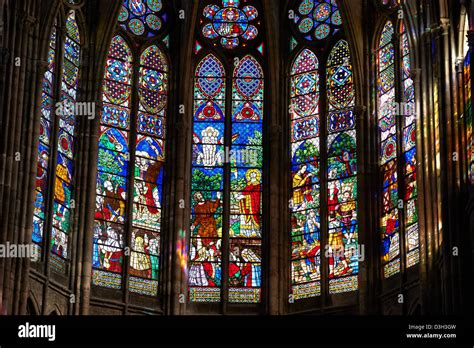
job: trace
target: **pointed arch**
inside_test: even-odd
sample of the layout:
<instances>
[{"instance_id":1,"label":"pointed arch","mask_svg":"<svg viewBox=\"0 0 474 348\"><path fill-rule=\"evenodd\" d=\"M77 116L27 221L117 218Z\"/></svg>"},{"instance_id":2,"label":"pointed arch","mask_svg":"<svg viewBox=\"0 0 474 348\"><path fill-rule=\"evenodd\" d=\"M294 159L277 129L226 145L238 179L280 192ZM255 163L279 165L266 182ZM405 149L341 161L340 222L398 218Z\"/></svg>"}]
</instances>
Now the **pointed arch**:
<instances>
[{"instance_id":1,"label":"pointed arch","mask_svg":"<svg viewBox=\"0 0 474 348\"><path fill-rule=\"evenodd\" d=\"M291 66L290 85L291 150L292 197L291 212L291 279L292 293L296 301L303 298L319 296L321 292L321 261L319 251L321 241L320 230L320 87L319 61L315 53L308 48L304 48L295 58Z\"/></svg>"},{"instance_id":2,"label":"pointed arch","mask_svg":"<svg viewBox=\"0 0 474 348\"><path fill-rule=\"evenodd\" d=\"M332 49L326 65L326 77L328 108L327 122L328 134L326 140L328 148L327 153L327 160L328 214L327 218L329 253L329 294L343 293L358 290L358 218L357 142L354 110L355 104L355 93L353 75L352 60L348 42L343 39L337 42Z\"/></svg>"},{"instance_id":3,"label":"pointed arch","mask_svg":"<svg viewBox=\"0 0 474 348\"><path fill-rule=\"evenodd\" d=\"M251 55L247 55L240 59L233 72L232 105L232 130L230 170L230 213L229 246L230 250L229 261L229 296L228 301L232 303L251 302L260 302L260 297L262 258L262 219L263 137L264 93L264 74L260 63ZM242 274L249 274L243 278Z\"/></svg>"},{"instance_id":4,"label":"pointed arch","mask_svg":"<svg viewBox=\"0 0 474 348\"><path fill-rule=\"evenodd\" d=\"M224 67L221 61L213 54L208 54L196 65L194 82L193 145L191 180L191 230L189 254L190 263L188 276L189 298L190 302L219 302L221 298L221 287L222 261L218 254L222 252L222 240L223 214L221 203L224 192L224 147L226 100L226 76Z\"/></svg>"}]
</instances>

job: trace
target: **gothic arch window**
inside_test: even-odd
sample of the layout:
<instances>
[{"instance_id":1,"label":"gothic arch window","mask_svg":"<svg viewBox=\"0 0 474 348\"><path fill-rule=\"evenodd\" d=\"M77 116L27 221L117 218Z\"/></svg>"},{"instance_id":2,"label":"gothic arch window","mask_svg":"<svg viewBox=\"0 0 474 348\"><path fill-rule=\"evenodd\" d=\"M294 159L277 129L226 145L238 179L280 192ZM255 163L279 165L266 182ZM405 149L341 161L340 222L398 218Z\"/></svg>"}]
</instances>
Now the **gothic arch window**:
<instances>
[{"instance_id":1,"label":"gothic arch window","mask_svg":"<svg viewBox=\"0 0 474 348\"><path fill-rule=\"evenodd\" d=\"M77 143L77 118L74 107L78 99L78 87L81 50L81 41L79 29L77 22L77 11L65 8L66 15L64 19L60 15L55 19L49 38L47 58L47 68L43 78L38 159L32 239L40 255L47 259L52 269L62 273L66 272L66 266L69 258L72 216L75 206L75 162ZM59 34L64 31L64 35Z\"/></svg>"},{"instance_id":2,"label":"gothic arch window","mask_svg":"<svg viewBox=\"0 0 474 348\"><path fill-rule=\"evenodd\" d=\"M380 225L383 274L384 278L389 278L401 272L403 263L405 270L419 263L419 233L417 196L416 129L414 81L412 75L412 56L408 34L405 25L401 20L397 26L390 20L385 23L377 42L377 54L376 58L377 66L377 111L379 146L379 162L381 174L381 212Z\"/></svg>"},{"instance_id":3,"label":"gothic arch window","mask_svg":"<svg viewBox=\"0 0 474 348\"><path fill-rule=\"evenodd\" d=\"M124 0L118 17L119 27L111 42L106 60L103 85L101 118L100 122L93 251L93 285L115 289L123 289L126 282L131 293L157 297L159 290L164 177L166 157L166 122L167 118L170 68L168 56L168 37L165 29L168 21L168 12L162 1L132 1Z\"/></svg>"},{"instance_id":4,"label":"gothic arch window","mask_svg":"<svg viewBox=\"0 0 474 348\"><path fill-rule=\"evenodd\" d=\"M355 291L358 287L357 157L356 120L354 115L355 101L351 55L349 45L344 36L340 11L336 1L326 0L322 1L298 1L294 9L293 36L291 40L292 62L289 69L290 95L289 106L290 131L291 195L290 205L291 223L290 231L291 249L290 293L294 300L317 298L324 292L330 295ZM327 257L322 257L326 251L321 245L328 245Z\"/></svg>"},{"instance_id":5,"label":"gothic arch window","mask_svg":"<svg viewBox=\"0 0 474 348\"><path fill-rule=\"evenodd\" d=\"M262 63L264 58L261 22L262 14L258 1L223 0L201 5L199 9L200 19L197 29L195 49L196 60L194 86L193 137L192 157L191 210L188 275L189 302L194 303L211 302L242 303L260 304L262 297L262 239L263 235L262 206L262 196L264 179L263 166L264 73Z\"/></svg>"}]
</instances>

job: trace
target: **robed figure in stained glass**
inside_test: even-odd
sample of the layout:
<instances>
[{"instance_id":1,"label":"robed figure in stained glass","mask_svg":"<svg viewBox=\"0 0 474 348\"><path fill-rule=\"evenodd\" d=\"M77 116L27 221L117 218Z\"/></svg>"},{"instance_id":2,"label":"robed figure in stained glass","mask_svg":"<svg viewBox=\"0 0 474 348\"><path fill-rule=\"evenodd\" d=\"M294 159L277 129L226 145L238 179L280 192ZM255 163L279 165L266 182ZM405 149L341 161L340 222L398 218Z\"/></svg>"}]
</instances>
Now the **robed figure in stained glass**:
<instances>
[{"instance_id":1,"label":"robed figure in stained glass","mask_svg":"<svg viewBox=\"0 0 474 348\"><path fill-rule=\"evenodd\" d=\"M247 184L242 193L237 197L239 200L240 215L241 213L240 230L244 237L258 237L260 232L260 219L259 215L261 202L260 185L261 175L259 171L250 169L246 174Z\"/></svg>"},{"instance_id":2,"label":"robed figure in stained glass","mask_svg":"<svg viewBox=\"0 0 474 348\"><path fill-rule=\"evenodd\" d=\"M198 228L197 235L202 238L218 238L217 224L216 220L214 216L221 204L221 192L216 192L217 198L216 200L205 200L201 192L195 192L194 199L196 203L194 207L194 212L196 215L194 222L191 226L191 232ZM210 243L210 241L203 241L203 243Z\"/></svg>"}]
</instances>

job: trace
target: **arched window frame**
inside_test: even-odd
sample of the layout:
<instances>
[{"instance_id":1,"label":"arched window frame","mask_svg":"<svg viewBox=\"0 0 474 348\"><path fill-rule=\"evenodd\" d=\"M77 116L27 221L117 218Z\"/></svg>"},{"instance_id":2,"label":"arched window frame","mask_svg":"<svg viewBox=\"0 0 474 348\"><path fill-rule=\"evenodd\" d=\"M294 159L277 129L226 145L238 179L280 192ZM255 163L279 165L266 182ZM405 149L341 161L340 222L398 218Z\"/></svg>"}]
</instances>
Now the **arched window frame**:
<instances>
[{"instance_id":1,"label":"arched window frame","mask_svg":"<svg viewBox=\"0 0 474 348\"><path fill-rule=\"evenodd\" d=\"M328 143L332 135L338 135L350 132L355 132L355 148L353 153L356 159L359 148L358 123L356 105L358 98L358 92L356 87L353 49L350 41L344 30L346 20L340 2L336 3L343 19L339 29L323 40L307 40L303 38L297 26L290 19L290 53L287 57L287 83L288 89L287 96L289 115L288 113L289 159L289 186L288 200L290 204L288 212L290 217L287 228L289 243L289 283L290 311L295 312L324 308L328 303L325 299L330 298L329 303L344 305L352 305L356 303L358 292L358 262L346 258L348 266L354 271L347 276L330 277L331 269L330 263L331 253L324 257L325 248L320 247L320 266L319 289L315 288L311 291L303 288L300 295L294 288L292 271L293 254L300 251L298 247L293 248L293 240L292 233L294 229L293 218L294 193L293 180L295 173L292 169L292 133L291 116L293 112L293 106L290 100L291 96L292 67L301 52L306 49L310 50L319 59L319 141L320 145L319 158L319 208L320 226L319 231L320 245L330 245L330 231L337 231L330 228L330 221L329 206L335 206L330 203L329 184L343 178L355 178L355 187L359 187L359 165L353 163L349 166L354 167L351 175L333 180L328 177L329 159L334 157L329 155ZM354 96L351 104L344 109L329 109L328 81L329 59L332 52L341 41L347 42L350 56L349 62L352 67L352 85ZM330 131L328 127L328 117L331 112L345 111L353 111L353 125L346 129ZM359 252L358 242L359 238L358 226L360 222L360 216L354 225L352 221L347 226L355 227L355 233L351 231L353 239L357 241L356 247L346 245L343 240L345 248L355 255ZM357 189L351 200L356 206L355 211L358 216L360 191ZM343 282L345 278L354 280L347 283L351 286L341 287L336 285L339 279ZM296 12L300 3L295 1L296 7L290 9ZM313 282L313 281L301 282L302 287ZM312 259L308 256L297 261ZM347 163L351 163L353 159L350 155ZM304 238L305 234L300 234L300 239Z\"/></svg>"},{"instance_id":2,"label":"arched window frame","mask_svg":"<svg viewBox=\"0 0 474 348\"><path fill-rule=\"evenodd\" d=\"M413 41L410 31L408 18L401 19L393 13L401 13L403 7L395 7L392 11L386 13L374 38L375 52L375 92L376 108L374 112L377 132L379 179L378 183L379 201L378 225L381 245L380 250L381 280L385 287L397 281L401 275L416 273L420 262L420 228L418 191L419 181L417 177L418 171L418 125L416 114L418 109L416 103L417 93L415 89L417 85L414 72L415 53L413 47ZM394 102L388 110L395 116L395 124L390 127L391 136L386 139L393 138L396 154L381 165L382 148L379 118L382 112L381 97L378 91L380 84L379 80L380 66L378 62L379 51L389 45L393 45L394 51L393 61L394 77ZM381 47L379 43L387 22L393 25L393 37ZM395 167L392 176L382 168L391 162L395 162ZM389 197L391 209L384 208L384 197ZM396 196L389 188L397 186ZM409 93L410 80L414 90ZM404 70L410 64L410 74ZM393 235L395 248L390 248L392 244ZM392 232L386 232L389 226ZM383 184L387 179L390 184ZM395 240L398 233L399 242ZM395 133L391 133L394 126Z\"/></svg>"},{"instance_id":3,"label":"arched window frame","mask_svg":"<svg viewBox=\"0 0 474 348\"><path fill-rule=\"evenodd\" d=\"M222 215L224 221L231 221L230 203L232 194L230 174L235 167L231 165L234 148L240 147L232 145L233 126L239 122L232 122L234 101L233 92L234 73L242 60L249 56L257 62L263 74L263 114L262 129L263 141L260 147L263 154L267 152L266 126L269 122L268 101L268 89L264 87L268 75L266 63L267 59L265 49L266 42L264 30L264 8L259 0L242 3L239 8L249 5L255 7L258 13L258 28L259 34L255 40L239 40L245 44L232 49L226 48L217 40L208 39L203 35L201 23L197 22L195 30L193 75L194 84L197 79L195 75L199 65L205 57L212 54L222 65L225 72L224 76L225 96L223 107L224 119L225 147L222 154L226 157L222 166L224 173L222 194L223 204L221 209L223 213L214 215ZM189 274L192 261L188 257L187 270L188 303L187 307L189 312L200 312L205 309L218 313L259 313L265 304L266 298L266 272L268 261L266 257L268 234L265 213L267 206L265 197L267 193L267 162L263 160L262 172L260 181L261 189L261 208L260 213L261 221L260 238L255 238L260 240L260 286L250 288L259 290L259 295L253 293L247 296L232 298L228 290L233 287L229 284L229 265L233 263L229 258L231 253L230 246L233 237L229 235L231 229L227 222L223 224L222 251L224 255L221 259L221 284L215 288L220 289L219 294L211 301L207 301L203 298L196 301L190 293L190 286ZM216 0L211 3L199 4L198 9L199 18L203 12L205 5L216 5L222 7L222 1ZM190 230L188 240L188 252L191 253L193 239L197 239ZM191 178L191 214L192 216L194 202L193 193L200 190L192 188L194 184ZM191 157L190 173L192 179L193 161ZM193 226L193 218L191 217L189 226ZM191 122L193 133L195 122ZM193 105L196 97L193 93ZM193 140L193 148L197 145ZM195 111L193 107L193 120Z\"/></svg>"},{"instance_id":4,"label":"arched window frame","mask_svg":"<svg viewBox=\"0 0 474 348\"><path fill-rule=\"evenodd\" d=\"M112 296L122 301L126 292L126 302L142 303L142 298L153 301L158 309L161 305L164 289L164 277L166 262L164 242L169 234L165 216L169 213L169 195L170 189L169 180L171 133L170 135L171 94L174 72L174 66L170 54L170 25L172 9L168 2L163 1L159 12L166 21L158 31L148 31L152 34L138 36L130 32L125 22L120 20L122 13L122 7L112 38L121 37L130 51L130 91L128 113L128 129L108 124L102 119L103 109L100 110L99 134L101 127L106 126L115 129L121 128L128 136L127 151L123 153L124 159L128 162L125 177L125 198L121 200L124 207L124 220L121 224L122 234L121 247L117 249L121 257L120 265L121 272L112 272L100 267L99 245L97 235L101 233L100 228L94 232L93 253L92 282L94 293L99 296ZM156 112L152 112L144 105L140 96L145 87L139 85L146 83L141 76L142 69L165 76L166 84L166 91L159 94L166 99L164 107ZM166 71L143 64L142 55L154 45L159 49L167 67ZM159 228L155 226L138 224L139 209L155 210L154 215L159 221ZM143 194L136 196L137 183L143 183L143 189L150 193L160 189L158 207L154 193L153 203L147 203L153 197ZM131 263L140 264L146 257L149 271L147 275L139 276L132 268ZM101 85L101 100L105 100L104 86L107 62L110 56L111 40L103 63L104 73ZM137 144L140 137L146 140L157 157L145 153ZM96 207L96 216L94 220L94 229L101 224L105 227L112 222L97 217L100 212ZM149 121L153 119L158 123L150 123L148 130L143 123L141 131L138 126L140 113ZM159 166L159 175L149 181L147 176L156 173L150 169L154 164ZM148 166L146 171L137 169L142 164ZM108 277L117 278L107 284ZM97 189L104 189L103 185L97 185ZM155 146L161 142L164 150L159 146ZM146 204L142 204L145 198L147 199ZM162 121L161 127L157 119ZM96 192L96 199L100 196ZM153 222L147 218L148 223ZM98 169L98 175L102 172ZM139 247L136 241L140 241Z\"/></svg>"},{"instance_id":5,"label":"arched window frame","mask_svg":"<svg viewBox=\"0 0 474 348\"><path fill-rule=\"evenodd\" d=\"M82 25L83 17L80 3L74 5L61 1L55 11L47 38L47 66L43 79L40 124L40 137L38 147L38 159L32 241L39 263L34 263L34 268L41 268L47 273L49 268L63 276L68 274L74 246L72 244L75 228L73 223L76 212L77 184L78 177L77 162L80 140L78 136L81 121L76 109L70 109L78 104L81 98L80 91L82 67L81 60L82 49L85 40ZM70 80L65 69L78 69L74 80ZM71 47L75 46L78 50L77 58L73 55L76 51ZM70 43L71 51L66 50L66 42ZM67 22L73 23L73 27L68 30ZM50 87L48 87L47 76L51 76ZM38 176L40 170L43 174L42 179ZM61 184L61 189L57 189L57 184ZM54 58L50 55L54 52ZM48 99L43 98L47 95Z\"/></svg>"}]
</instances>

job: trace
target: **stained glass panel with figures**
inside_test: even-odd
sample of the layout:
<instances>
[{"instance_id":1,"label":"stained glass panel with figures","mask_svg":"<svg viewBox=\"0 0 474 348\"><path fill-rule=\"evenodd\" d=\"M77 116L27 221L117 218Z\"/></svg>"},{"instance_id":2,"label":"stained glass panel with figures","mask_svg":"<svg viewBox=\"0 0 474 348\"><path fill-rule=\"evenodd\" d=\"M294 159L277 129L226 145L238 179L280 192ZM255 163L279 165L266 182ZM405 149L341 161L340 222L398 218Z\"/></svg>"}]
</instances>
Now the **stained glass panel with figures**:
<instances>
[{"instance_id":1,"label":"stained glass panel with figures","mask_svg":"<svg viewBox=\"0 0 474 348\"><path fill-rule=\"evenodd\" d=\"M94 228L93 259L93 284L110 288L120 289L122 284L122 276L126 233L125 232L125 221L126 202L128 195L128 175L130 168L130 138L131 106L132 90L131 83L133 76L133 57L129 46L121 35L116 35L111 41L104 74L101 119L100 123L96 196L96 206Z\"/></svg>"},{"instance_id":2,"label":"stained glass panel with figures","mask_svg":"<svg viewBox=\"0 0 474 348\"><path fill-rule=\"evenodd\" d=\"M213 55L208 55L201 60L195 69L194 90L193 144L192 157L191 218L188 274L189 298L191 302L217 302L221 301L222 267L223 194L224 184L224 142L226 90L225 71L221 61Z\"/></svg>"},{"instance_id":3,"label":"stained glass panel with figures","mask_svg":"<svg viewBox=\"0 0 474 348\"><path fill-rule=\"evenodd\" d=\"M358 217L357 161L357 144L354 113L355 97L351 56L348 41L342 40L335 44L330 54L326 68L327 74L327 95L329 103L327 121L328 128L327 145L327 170L328 240L329 288L329 294L342 293L357 290L358 286L358 267L359 263L358 232Z\"/></svg>"},{"instance_id":4,"label":"stained glass panel with figures","mask_svg":"<svg viewBox=\"0 0 474 348\"><path fill-rule=\"evenodd\" d=\"M319 196L320 192L320 127L319 62L315 53L308 49L304 49L297 56L291 68L290 87L290 95L291 141L292 145L291 158L292 185L291 214L291 278L292 294L295 300L317 296L321 294L321 273L320 200Z\"/></svg>"}]
</instances>

